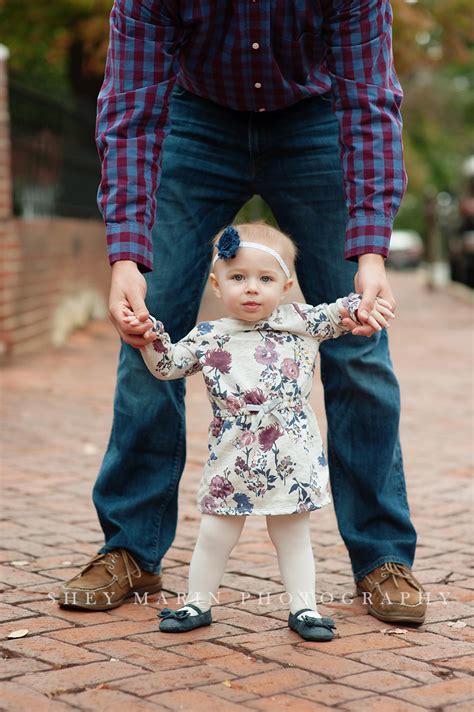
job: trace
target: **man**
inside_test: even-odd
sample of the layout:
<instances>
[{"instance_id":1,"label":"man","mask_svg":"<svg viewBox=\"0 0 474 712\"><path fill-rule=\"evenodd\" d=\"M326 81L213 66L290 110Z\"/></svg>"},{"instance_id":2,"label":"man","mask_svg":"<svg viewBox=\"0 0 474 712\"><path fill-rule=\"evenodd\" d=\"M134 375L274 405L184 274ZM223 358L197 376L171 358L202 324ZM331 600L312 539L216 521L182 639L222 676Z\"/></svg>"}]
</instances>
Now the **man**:
<instances>
[{"instance_id":1,"label":"man","mask_svg":"<svg viewBox=\"0 0 474 712\"><path fill-rule=\"evenodd\" d=\"M268 202L282 230L292 235L300 250L296 273L307 303L330 302L354 288L363 294L360 316L365 323L377 295L396 305L384 269L394 217L405 189L399 108L402 96L391 56L391 8L388 0L339 1L227 0L115 0L111 16L111 36L104 83L98 99L97 143L103 164L99 203L105 219L112 274L109 314L122 339L112 432L93 496L105 537L105 547L62 590L59 602L100 611L119 605L134 593L161 589L161 561L176 535L178 485L185 461L184 381L158 382L146 372L138 349L150 324L147 308L165 322L174 342L194 326L208 272L212 238L253 194L259 194ZM417 538L409 515L398 434L399 396L384 330L367 339L352 337L322 345L321 372L326 398L331 485L339 528L348 549L359 592L366 592L369 612L385 621L422 623L426 612L421 587L411 572ZM143 325L130 330L123 318L123 306L130 305ZM368 337L374 331L367 322L357 333Z\"/></svg>"}]
</instances>

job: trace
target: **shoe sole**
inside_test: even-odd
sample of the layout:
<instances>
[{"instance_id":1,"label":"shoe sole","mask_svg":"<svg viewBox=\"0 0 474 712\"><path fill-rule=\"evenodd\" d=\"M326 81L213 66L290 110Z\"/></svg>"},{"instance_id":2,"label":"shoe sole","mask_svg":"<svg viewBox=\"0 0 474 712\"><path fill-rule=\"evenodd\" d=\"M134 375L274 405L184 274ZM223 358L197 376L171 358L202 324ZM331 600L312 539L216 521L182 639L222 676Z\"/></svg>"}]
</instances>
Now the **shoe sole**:
<instances>
[{"instance_id":1,"label":"shoe sole","mask_svg":"<svg viewBox=\"0 0 474 712\"><path fill-rule=\"evenodd\" d=\"M104 611L111 610L120 606L136 594L141 595L148 593L150 594L158 592L162 590L162 584L158 585L150 586L134 589L121 599L110 604L100 604L98 605L77 603L75 604L62 602L62 595L61 593L58 599L58 604L61 608L70 609L77 609L89 611Z\"/></svg>"},{"instance_id":2,"label":"shoe sole","mask_svg":"<svg viewBox=\"0 0 474 712\"><path fill-rule=\"evenodd\" d=\"M425 621L425 613L420 617L397 614L382 613L373 608L370 603L365 603L362 605L367 606L370 615L383 622L394 623L404 623L416 625L422 625ZM357 596L362 596L365 591L357 586L356 591Z\"/></svg>"}]
</instances>

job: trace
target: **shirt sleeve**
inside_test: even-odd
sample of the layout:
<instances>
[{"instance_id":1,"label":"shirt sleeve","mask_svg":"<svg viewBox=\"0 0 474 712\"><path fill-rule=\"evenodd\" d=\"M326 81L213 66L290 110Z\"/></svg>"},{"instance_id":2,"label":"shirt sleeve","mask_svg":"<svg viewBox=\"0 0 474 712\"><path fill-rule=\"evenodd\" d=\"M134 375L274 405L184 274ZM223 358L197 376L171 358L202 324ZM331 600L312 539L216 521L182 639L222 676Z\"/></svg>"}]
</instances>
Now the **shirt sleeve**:
<instances>
[{"instance_id":1,"label":"shirt sleeve","mask_svg":"<svg viewBox=\"0 0 474 712\"><path fill-rule=\"evenodd\" d=\"M198 333L195 327L186 337L174 344L171 341L169 334L165 331L162 323L150 316L154 325L152 329L156 335L156 340L141 349L142 356L148 369L159 380L170 380L193 375L200 370L201 366L197 352L198 344Z\"/></svg>"},{"instance_id":2,"label":"shirt sleeve","mask_svg":"<svg viewBox=\"0 0 474 712\"><path fill-rule=\"evenodd\" d=\"M334 303L315 306L305 305L293 305L296 310L305 323L305 330L320 342L330 339L334 339L351 332L342 323L341 308L348 309L350 318L360 324L357 313L361 300L361 295L352 293L345 297L337 299Z\"/></svg>"},{"instance_id":3,"label":"shirt sleeve","mask_svg":"<svg viewBox=\"0 0 474 712\"><path fill-rule=\"evenodd\" d=\"M356 261L360 254L377 253L387 258L393 222L406 188L406 175L403 158L401 104L403 94L394 68L392 50L392 10L389 0L321 0L324 30L327 46L326 63L330 74L334 97L333 104L339 124L339 137L348 219L346 234L345 259Z\"/></svg>"},{"instance_id":4,"label":"shirt sleeve","mask_svg":"<svg viewBox=\"0 0 474 712\"><path fill-rule=\"evenodd\" d=\"M161 147L168 130L168 102L177 70L176 56L181 34L178 21L167 14L165 3L149 0L115 0L110 17L110 36L104 81L98 97L96 132L96 141L102 168L98 197L98 204L105 221L110 264L119 260L133 260L142 272L150 271L153 266L152 248L150 236L155 214L156 195L161 173Z\"/></svg>"}]
</instances>

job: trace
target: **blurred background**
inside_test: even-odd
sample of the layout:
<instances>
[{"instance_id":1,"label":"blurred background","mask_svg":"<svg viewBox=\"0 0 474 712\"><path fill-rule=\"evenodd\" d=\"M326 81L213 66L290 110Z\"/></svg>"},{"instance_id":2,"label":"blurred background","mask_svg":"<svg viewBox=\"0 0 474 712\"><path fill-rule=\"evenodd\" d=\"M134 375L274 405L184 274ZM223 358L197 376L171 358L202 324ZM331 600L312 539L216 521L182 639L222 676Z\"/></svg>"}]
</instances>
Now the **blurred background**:
<instances>
[{"instance_id":1,"label":"blurred background","mask_svg":"<svg viewBox=\"0 0 474 712\"><path fill-rule=\"evenodd\" d=\"M0 316L0 361L50 345L62 345L71 330L93 318L104 316L109 277L101 219L96 205L99 165L94 140L95 102L102 81L108 41L108 17L113 0L0 0L0 75L0 239L5 250L2 270L3 310ZM473 64L474 26L471 0L393 0L395 63L405 94L403 107L405 159L410 183L396 222L389 262L392 268L409 270L427 264L427 283L432 289L451 280L474 288L474 107ZM238 218L273 220L265 203L256 195L243 209ZM81 273L80 262L88 268Z\"/></svg>"}]
</instances>

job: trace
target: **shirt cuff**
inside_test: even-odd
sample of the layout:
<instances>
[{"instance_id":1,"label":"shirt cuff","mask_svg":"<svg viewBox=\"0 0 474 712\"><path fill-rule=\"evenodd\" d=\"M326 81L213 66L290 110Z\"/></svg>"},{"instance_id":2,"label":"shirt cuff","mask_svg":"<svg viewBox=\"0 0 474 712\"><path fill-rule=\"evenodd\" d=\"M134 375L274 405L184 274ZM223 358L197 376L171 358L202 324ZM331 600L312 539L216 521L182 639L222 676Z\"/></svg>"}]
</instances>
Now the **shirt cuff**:
<instances>
[{"instance_id":1,"label":"shirt cuff","mask_svg":"<svg viewBox=\"0 0 474 712\"><path fill-rule=\"evenodd\" d=\"M383 255L384 258L388 257L390 241L393 224L393 220L390 216L373 214L371 215L356 216L349 219L346 231L346 238L344 255L346 260L357 261L360 255L372 253Z\"/></svg>"},{"instance_id":2,"label":"shirt cuff","mask_svg":"<svg viewBox=\"0 0 474 712\"><path fill-rule=\"evenodd\" d=\"M118 223L113 224L106 224L107 245L108 249L109 261L111 265L116 262L122 260L129 260L137 263L139 270L143 273L148 272L153 270L153 260L152 245L150 237L144 226L140 224Z\"/></svg>"}]
</instances>

